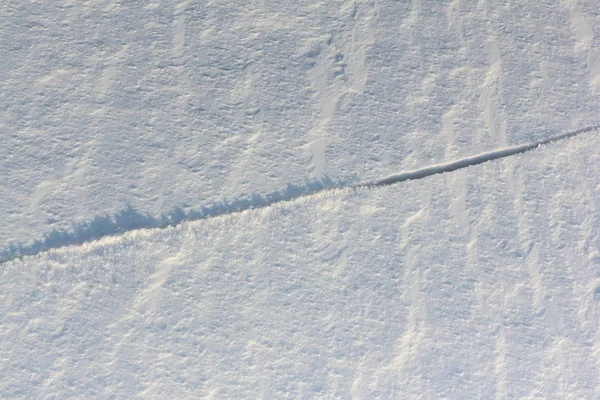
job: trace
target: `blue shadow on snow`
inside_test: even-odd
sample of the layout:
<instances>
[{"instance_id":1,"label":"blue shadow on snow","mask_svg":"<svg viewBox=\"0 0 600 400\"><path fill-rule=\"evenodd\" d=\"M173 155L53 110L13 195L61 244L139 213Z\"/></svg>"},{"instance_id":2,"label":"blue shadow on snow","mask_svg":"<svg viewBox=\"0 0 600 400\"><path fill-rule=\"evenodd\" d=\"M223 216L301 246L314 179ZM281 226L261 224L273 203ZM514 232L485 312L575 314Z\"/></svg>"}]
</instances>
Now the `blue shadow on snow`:
<instances>
[{"instance_id":1,"label":"blue shadow on snow","mask_svg":"<svg viewBox=\"0 0 600 400\"><path fill-rule=\"evenodd\" d=\"M54 229L42 238L30 243L12 243L0 253L0 263L25 256L35 255L48 250L73 245L77 245L96 240L108 236L119 235L132 230L154 228L164 228L177 225L185 221L190 221L206 219L253 209L264 208L278 203L292 200L327 190L346 186L351 182L356 182L356 178L334 182L327 177L321 180L309 182L303 186L288 184L285 189L264 195L254 195L248 198L240 198L213 203L198 209L185 210L178 206L172 211L157 218L137 210L130 205L113 216L98 216L89 222L75 223L68 230Z\"/></svg>"}]
</instances>

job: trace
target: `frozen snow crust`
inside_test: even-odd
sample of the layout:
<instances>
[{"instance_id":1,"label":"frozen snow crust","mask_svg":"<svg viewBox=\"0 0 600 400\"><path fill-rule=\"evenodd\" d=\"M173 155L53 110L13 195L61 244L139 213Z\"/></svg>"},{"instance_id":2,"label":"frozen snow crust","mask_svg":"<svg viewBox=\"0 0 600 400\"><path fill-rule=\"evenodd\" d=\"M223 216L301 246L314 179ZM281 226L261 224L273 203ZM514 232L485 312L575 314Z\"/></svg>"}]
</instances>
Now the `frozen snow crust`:
<instances>
[{"instance_id":1,"label":"frozen snow crust","mask_svg":"<svg viewBox=\"0 0 600 400\"><path fill-rule=\"evenodd\" d=\"M284 398L416 398L567 397L573 393L592 399L599 393L600 347L599 323L600 261L599 220L600 137L590 134L545 146L531 152L440 175L371 190L345 189L159 230L139 230L6 263L1 266L0 290L2 325L0 388L2 397L59 397Z\"/></svg>"},{"instance_id":2,"label":"frozen snow crust","mask_svg":"<svg viewBox=\"0 0 600 400\"><path fill-rule=\"evenodd\" d=\"M255 195L249 198L241 198L214 204L197 209L184 210L179 208L170 213L154 219L151 215L141 213L130 206L113 217L108 216L98 217L91 222L76 224L69 230L54 230L43 238L28 244L12 244L0 254L0 263L16 258L38 254L47 250L97 240L103 237L116 235L133 230L172 227L183 222L211 218L258 208L270 207L281 202L286 202L313 195L319 192L337 190L345 188L371 188L425 178L433 175L450 172L526 152L550 143L571 138L581 134L598 134L598 127L588 127L535 142L498 150L442 164L426 167L419 170L399 173L371 181L355 183L323 181L315 181L301 187L288 185L285 190L263 195Z\"/></svg>"},{"instance_id":3,"label":"frozen snow crust","mask_svg":"<svg viewBox=\"0 0 600 400\"><path fill-rule=\"evenodd\" d=\"M596 130L542 145L550 137L600 125L600 18L597 0L531 1L327 1L69 0L41 1L4 0L0 2L0 309L0 398L227 399L331 398L360 399L600 398L600 136Z\"/></svg>"},{"instance_id":4,"label":"frozen snow crust","mask_svg":"<svg viewBox=\"0 0 600 400\"><path fill-rule=\"evenodd\" d=\"M269 2L148 0L144 2L107 0L29 2L6 0L0 4L2 77L0 81L0 244L24 243L107 216L114 217L129 207L157 219L174 211L284 190L289 184L299 188L316 181L371 181L395 171L411 171L600 124L600 51L598 45L599 18L596 1L562 2L541 6L536 2L407 2L387 1Z\"/></svg>"}]
</instances>

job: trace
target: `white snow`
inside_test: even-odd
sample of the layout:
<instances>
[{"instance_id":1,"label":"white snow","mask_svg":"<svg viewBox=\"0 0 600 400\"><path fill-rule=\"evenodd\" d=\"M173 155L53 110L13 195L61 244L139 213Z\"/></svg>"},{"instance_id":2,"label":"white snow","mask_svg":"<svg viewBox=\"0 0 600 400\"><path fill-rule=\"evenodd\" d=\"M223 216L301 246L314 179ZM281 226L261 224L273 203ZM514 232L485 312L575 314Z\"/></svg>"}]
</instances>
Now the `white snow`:
<instances>
[{"instance_id":1,"label":"white snow","mask_svg":"<svg viewBox=\"0 0 600 400\"><path fill-rule=\"evenodd\" d=\"M8 398L556 398L598 398L600 392L600 135L592 131L519 153L554 136L600 124L600 16L596 2L427 2L359 1L296 2L172 1L119 2L114 0L26 2L11 0L0 3L0 94L0 252L49 240L58 248L0 263L0 398ZM329 185L374 182L401 172L435 170L494 153L507 157L440 174L377 188L344 188L303 197L299 194ZM162 229L138 229L174 215L190 217L203 208L207 218ZM235 212L235 207L260 198L262 208ZM91 242L90 226L114 229L108 237L100 229Z\"/></svg>"},{"instance_id":2,"label":"white snow","mask_svg":"<svg viewBox=\"0 0 600 400\"><path fill-rule=\"evenodd\" d=\"M536 151L450 173L382 188L335 191L272 207L183 224L175 228L136 231L81 246L74 246L3 264L1 280L3 333L2 396L45 397L166 397L265 398L304 397L413 398L569 397L594 398L600 390L599 279L600 258L598 237L600 156L596 150L600 136L555 144Z\"/></svg>"}]
</instances>

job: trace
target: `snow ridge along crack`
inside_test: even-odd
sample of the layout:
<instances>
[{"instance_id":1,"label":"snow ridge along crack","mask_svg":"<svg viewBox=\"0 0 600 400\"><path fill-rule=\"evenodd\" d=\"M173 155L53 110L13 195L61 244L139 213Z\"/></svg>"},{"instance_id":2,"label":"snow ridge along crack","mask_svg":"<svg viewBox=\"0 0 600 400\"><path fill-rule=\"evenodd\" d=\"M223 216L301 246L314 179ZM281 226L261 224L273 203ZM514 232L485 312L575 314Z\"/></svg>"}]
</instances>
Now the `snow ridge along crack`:
<instances>
[{"instance_id":1,"label":"snow ridge along crack","mask_svg":"<svg viewBox=\"0 0 600 400\"><path fill-rule=\"evenodd\" d=\"M42 238L28 244L22 243L12 243L0 252L0 265L14 259L36 255L50 250L98 240L104 237L121 235L127 232L142 229L161 229L178 225L184 222L214 218L254 209L270 207L276 204L314 195L324 191L358 188L373 188L413 180L422 179L433 175L445 173L526 152L533 150L543 145L570 138L584 133L600 131L600 125L595 125L530 143L492 151L446 163L426 167L421 169L393 174L382 178L364 182L339 181L335 182L329 179L309 183L303 186L288 185L284 190L271 193L264 196L259 195L211 204L200 209L186 211L180 208L158 218L140 212L129 206L113 216L98 216L91 221L72 225L72 229L68 231L54 229Z\"/></svg>"},{"instance_id":2,"label":"snow ridge along crack","mask_svg":"<svg viewBox=\"0 0 600 400\"><path fill-rule=\"evenodd\" d=\"M389 185L410 180L421 179L433 175L449 172L494 160L530 151L540 146L579 135L585 133L599 130L600 126L592 126L530 143L506 148L484 153L470 157L461 159L447 163L435 165L412 171L398 173L390 175L386 177L369 182L360 183L355 185L357 187L373 187Z\"/></svg>"}]
</instances>

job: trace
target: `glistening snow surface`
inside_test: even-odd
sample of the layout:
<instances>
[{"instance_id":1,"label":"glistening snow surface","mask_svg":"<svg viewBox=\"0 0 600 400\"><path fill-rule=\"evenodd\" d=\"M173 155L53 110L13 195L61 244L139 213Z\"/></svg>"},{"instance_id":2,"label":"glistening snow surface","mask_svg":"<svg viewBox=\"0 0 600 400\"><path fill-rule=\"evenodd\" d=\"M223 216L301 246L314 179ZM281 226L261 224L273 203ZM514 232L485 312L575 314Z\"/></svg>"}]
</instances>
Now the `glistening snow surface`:
<instances>
[{"instance_id":1,"label":"glistening snow surface","mask_svg":"<svg viewBox=\"0 0 600 400\"><path fill-rule=\"evenodd\" d=\"M366 180L536 140L600 123L600 50L595 32L600 28L597 1L539 4L535 1L511 3L496 2L346 1L307 2L213 1L47 1L32 3L19 0L4 0L0 5L1 66L0 95L0 243L29 243L51 232L131 207L154 216L172 212L175 207L192 208L223 200L282 190L289 184L300 186L318 178Z\"/></svg>"},{"instance_id":2,"label":"glistening snow surface","mask_svg":"<svg viewBox=\"0 0 600 400\"><path fill-rule=\"evenodd\" d=\"M5 398L481 398L600 398L600 255L599 251L600 138L595 134L575 137L528 153L384 188L325 192L295 201L158 230L139 230L0 264L0 397ZM109 0L29 2L10 0L0 3L0 94L0 251L53 237L52 229L69 229L104 218L118 220L124 210L158 219L162 215L279 192L291 187L300 192L322 182L364 182L528 143L600 123L600 17L596 1L526 2L402 2L388 1L266 2L154 0L131 2Z\"/></svg>"},{"instance_id":3,"label":"glistening snow surface","mask_svg":"<svg viewBox=\"0 0 600 400\"><path fill-rule=\"evenodd\" d=\"M0 384L2 397L148 398L500 398L596 398L600 392L600 259L599 236L600 173L599 136L574 139L512 158L384 188L347 190L161 230L142 230L80 246L74 246L3 264L0 282L2 326Z\"/></svg>"}]
</instances>

